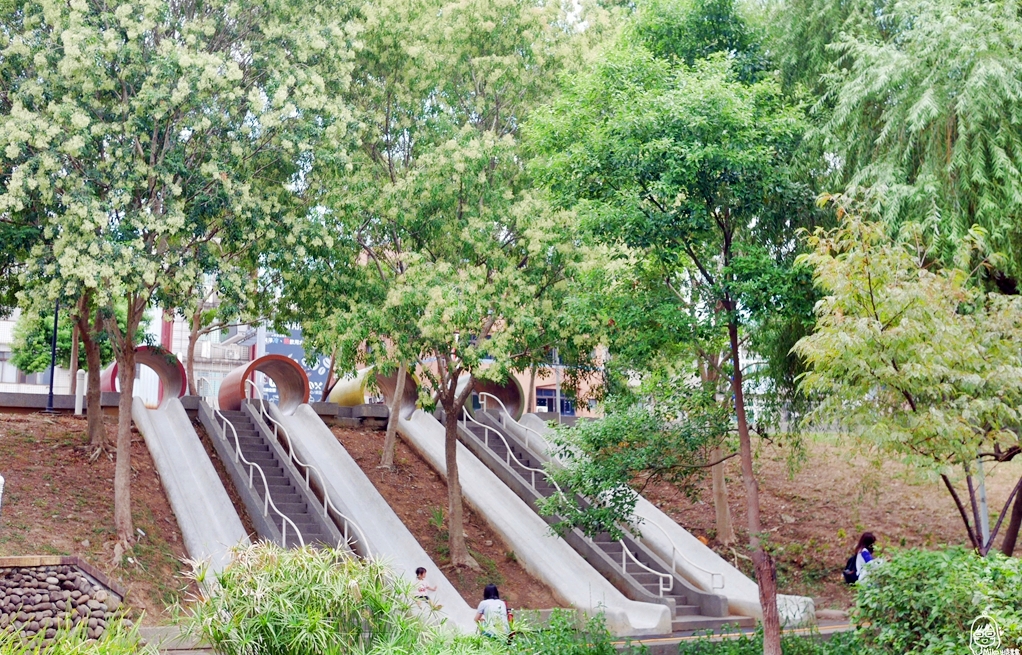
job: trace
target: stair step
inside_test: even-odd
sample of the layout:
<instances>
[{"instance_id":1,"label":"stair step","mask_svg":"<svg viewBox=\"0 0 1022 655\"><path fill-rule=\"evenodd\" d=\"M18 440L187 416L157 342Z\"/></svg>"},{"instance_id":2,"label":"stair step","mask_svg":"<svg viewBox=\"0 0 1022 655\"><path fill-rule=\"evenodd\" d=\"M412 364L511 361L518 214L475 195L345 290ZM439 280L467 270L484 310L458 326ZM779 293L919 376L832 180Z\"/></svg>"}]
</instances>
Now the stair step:
<instances>
[{"instance_id":1,"label":"stair step","mask_svg":"<svg viewBox=\"0 0 1022 655\"><path fill-rule=\"evenodd\" d=\"M748 617L731 615L726 617L708 617L696 615L698 616L686 616L680 617L672 621L672 630L675 632L687 632L701 630L716 630L725 626L732 628L749 628L755 626L755 619Z\"/></svg>"},{"instance_id":2,"label":"stair step","mask_svg":"<svg viewBox=\"0 0 1022 655\"><path fill-rule=\"evenodd\" d=\"M690 616L695 616L700 614L700 607L696 605L691 605L684 604L675 606L675 617Z\"/></svg>"}]
</instances>

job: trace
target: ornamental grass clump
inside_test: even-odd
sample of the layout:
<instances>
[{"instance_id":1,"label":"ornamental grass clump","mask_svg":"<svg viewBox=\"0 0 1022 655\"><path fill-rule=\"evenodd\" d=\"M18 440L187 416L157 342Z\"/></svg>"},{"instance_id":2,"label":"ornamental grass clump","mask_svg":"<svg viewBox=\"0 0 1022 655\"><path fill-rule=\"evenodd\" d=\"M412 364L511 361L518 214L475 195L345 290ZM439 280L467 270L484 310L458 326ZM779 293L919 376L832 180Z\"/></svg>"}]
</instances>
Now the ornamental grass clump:
<instances>
[{"instance_id":1,"label":"ornamental grass clump","mask_svg":"<svg viewBox=\"0 0 1022 655\"><path fill-rule=\"evenodd\" d=\"M88 623L82 622L75 626L68 625L58 628L52 637L46 638L43 632L27 638L16 632L0 631L0 655L159 655L155 646L141 644L137 626L124 623L119 619L108 621L105 631L99 639L90 639L87 633Z\"/></svg>"},{"instance_id":2,"label":"ornamental grass clump","mask_svg":"<svg viewBox=\"0 0 1022 655\"><path fill-rule=\"evenodd\" d=\"M358 653L421 653L436 634L415 605L409 584L379 561L358 559L343 551L309 548L286 550L267 542L235 550L233 561L211 580L201 568L192 573L203 594L192 606L186 624L190 631L206 640L216 652L225 655L300 655Z\"/></svg>"}]
</instances>

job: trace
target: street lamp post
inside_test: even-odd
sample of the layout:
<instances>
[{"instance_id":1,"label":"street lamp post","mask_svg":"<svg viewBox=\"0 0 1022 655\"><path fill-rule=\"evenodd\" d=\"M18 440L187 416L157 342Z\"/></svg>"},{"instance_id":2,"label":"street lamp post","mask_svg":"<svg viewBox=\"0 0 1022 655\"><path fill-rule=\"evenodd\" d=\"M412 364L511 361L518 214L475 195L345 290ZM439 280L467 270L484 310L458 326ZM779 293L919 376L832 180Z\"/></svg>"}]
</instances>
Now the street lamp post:
<instances>
[{"instance_id":1,"label":"street lamp post","mask_svg":"<svg viewBox=\"0 0 1022 655\"><path fill-rule=\"evenodd\" d=\"M49 389L47 405L45 413L54 413L54 383L56 363L57 334L58 328L59 304L59 298L55 303L53 330L51 338L51 362L49 380Z\"/></svg>"}]
</instances>

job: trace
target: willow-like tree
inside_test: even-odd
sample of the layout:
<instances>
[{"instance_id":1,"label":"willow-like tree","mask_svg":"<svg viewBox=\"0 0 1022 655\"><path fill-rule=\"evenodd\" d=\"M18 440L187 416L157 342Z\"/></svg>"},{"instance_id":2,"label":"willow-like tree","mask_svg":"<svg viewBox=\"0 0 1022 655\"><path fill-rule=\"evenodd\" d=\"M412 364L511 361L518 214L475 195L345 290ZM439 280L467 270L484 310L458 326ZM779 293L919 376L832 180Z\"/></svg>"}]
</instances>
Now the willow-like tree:
<instances>
[{"instance_id":1,"label":"willow-like tree","mask_svg":"<svg viewBox=\"0 0 1022 655\"><path fill-rule=\"evenodd\" d=\"M156 293L174 296L175 286L196 279L202 264L191 255L197 243L216 241L231 249L249 249L262 240L289 243L299 257L289 225L304 216L306 200L312 195L317 167L340 156L349 114L341 98L350 78L352 28L343 6L332 3L255 1L247 2L114 2L44 0L4 4L0 48L4 74L0 91L10 110L0 115L0 156L4 173L0 215L32 214L40 221L44 242L33 249L22 281L35 296L50 298L88 290L101 309L119 366L120 397L114 487L114 522L121 543L133 540L130 494L131 413L136 347L141 319ZM116 304L127 312L123 328L111 319Z\"/></svg>"},{"instance_id":2,"label":"willow-like tree","mask_svg":"<svg viewBox=\"0 0 1022 655\"><path fill-rule=\"evenodd\" d=\"M811 196L792 166L805 129L802 110L788 102L771 76L747 73L734 53L717 52L688 66L682 54L691 51L690 44L671 42L673 13L656 4L639 7L639 17L595 63L590 71L568 86L562 98L534 122L535 147L547 154L539 170L562 203L576 208L590 234L598 240L639 250L658 268L658 276L699 321L700 331L726 337L733 407L747 505L748 537L764 615L764 653L780 654L775 565L766 546L759 508L758 483L753 469L752 436L746 410L743 358L747 328L766 313L782 311L791 297L806 293L789 263L797 247L795 227L812 219Z\"/></svg>"},{"instance_id":3,"label":"willow-like tree","mask_svg":"<svg viewBox=\"0 0 1022 655\"><path fill-rule=\"evenodd\" d=\"M822 147L829 149L834 178L830 187L869 202L872 214L896 226L906 221L924 224L935 237L933 246L945 264L952 264L955 253L974 224L986 229L992 249L1005 255L993 280L1005 291L1014 291L1022 271L1022 132L1017 128L1022 118L1022 50L1018 47L1022 24L1017 1L1005 0L978 3L967 0L923 0L831 2L827 0L797 0L787 5L789 75L824 94L818 105Z\"/></svg>"}]
</instances>

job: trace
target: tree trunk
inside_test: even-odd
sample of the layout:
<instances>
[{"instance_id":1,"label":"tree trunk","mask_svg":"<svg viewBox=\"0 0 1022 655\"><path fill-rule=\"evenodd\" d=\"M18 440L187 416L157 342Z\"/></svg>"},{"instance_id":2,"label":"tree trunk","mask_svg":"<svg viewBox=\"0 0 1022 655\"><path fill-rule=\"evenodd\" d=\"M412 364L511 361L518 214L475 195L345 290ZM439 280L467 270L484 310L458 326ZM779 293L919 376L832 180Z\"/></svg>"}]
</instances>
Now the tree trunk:
<instances>
[{"instance_id":1,"label":"tree trunk","mask_svg":"<svg viewBox=\"0 0 1022 655\"><path fill-rule=\"evenodd\" d=\"M199 310L193 313L191 322L187 348L186 373L189 395L195 396L199 394L198 388L194 373L194 358L197 341L200 335L201 325L201 309L202 305L200 303Z\"/></svg>"},{"instance_id":2,"label":"tree trunk","mask_svg":"<svg viewBox=\"0 0 1022 655\"><path fill-rule=\"evenodd\" d=\"M79 369L78 363L79 355L79 330L77 320L72 324L72 337L71 352L69 364L70 378L70 394L75 397L77 390L77 373Z\"/></svg>"},{"instance_id":3,"label":"tree trunk","mask_svg":"<svg viewBox=\"0 0 1022 655\"><path fill-rule=\"evenodd\" d=\"M536 379L538 367L535 363L530 368L530 378L528 394L526 406L527 406L527 413L536 413Z\"/></svg>"},{"instance_id":4,"label":"tree trunk","mask_svg":"<svg viewBox=\"0 0 1022 655\"><path fill-rule=\"evenodd\" d=\"M407 369L406 365L402 363L398 369L394 395L390 407L383 452L380 467L389 469L393 468L394 453L396 444L396 431L404 392Z\"/></svg>"},{"instance_id":5,"label":"tree trunk","mask_svg":"<svg viewBox=\"0 0 1022 655\"><path fill-rule=\"evenodd\" d=\"M335 375L334 370L336 362L336 346L331 355L327 376L323 387L323 391L321 395L321 402L328 402L329 394L331 390Z\"/></svg>"},{"instance_id":6,"label":"tree trunk","mask_svg":"<svg viewBox=\"0 0 1022 655\"><path fill-rule=\"evenodd\" d=\"M91 327L87 315L76 316L75 321L85 353L87 371L86 402L87 427L90 445L93 450L106 450L109 445L103 421L103 412L101 404L101 386L100 377L102 365L102 357L99 345L96 340L96 336L102 329L102 314L97 308L94 322ZM87 310L87 300L84 306Z\"/></svg>"},{"instance_id":7,"label":"tree trunk","mask_svg":"<svg viewBox=\"0 0 1022 655\"><path fill-rule=\"evenodd\" d=\"M455 391L459 375L451 374L449 383L455 389L447 389L442 397L445 414L445 462L447 474L449 513L448 521L450 557L452 565L469 567L474 570L481 570L480 566L469 553L464 533L463 503L457 459L458 431L458 417L461 413L464 405L474 386L474 378L470 378L469 382L460 394Z\"/></svg>"},{"instance_id":8,"label":"tree trunk","mask_svg":"<svg viewBox=\"0 0 1022 655\"><path fill-rule=\"evenodd\" d=\"M712 487L712 493L715 512L717 539L722 545L731 545L736 539L730 513L724 467L726 463L722 461L711 467ZM722 448L718 447L711 451L711 461L721 460L724 456Z\"/></svg>"},{"instance_id":9,"label":"tree trunk","mask_svg":"<svg viewBox=\"0 0 1022 655\"><path fill-rule=\"evenodd\" d=\"M721 461L711 468L712 494L715 512L715 519L717 539L722 545L729 545L735 542L736 538L730 512L728 494L725 476L725 464L722 460L724 456L723 449L718 446L711 451L711 461ZM702 381L705 385L712 385L714 392L715 403L723 403L723 396L719 392L719 376L720 354L715 352L706 356L704 361L700 361L700 373Z\"/></svg>"},{"instance_id":10,"label":"tree trunk","mask_svg":"<svg viewBox=\"0 0 1022 655\"><path fill-rule=\"evenodd\" d=\"M1007 556L1012 556L1014 552L1022 523L1022 491L1015 497L1009 522L1004 535L1001 548L1002 553Z\"/></svg>"},{"instance_id":11,"label":"tree trunk","mask_svg":"<svg viewBox=\"0 0 1022 655\"><path fill-rule=\"evenodd\" d=\"M741 466L746 495L749 541L763 615L763 628L764 632L763 655L781 655L780 638L780 622L777 604L776 570L773 560L764 548L761 539L762 531L757 481L754 474L751 441L744 405L743 385L739 351L738 325L736 319L729 320L728 328L733 368L732 386L740 445Z\"/></svg>"},{"instance_id":12,"label":"tree trunk","mask_svg":"<svg viewBox=\"0 0 1022 655\"><path fill-rule=\"evenodd\" d=\"M114 521L119 541L126 545L132 542L133 532L130 494L131 472L131 434L132 418L131 414L133 387L135 376L135 354L132 333L130 324L117 351L118 369L118 379L120 386L120 396L118 408L118 422L114 488ZM128 321L132 320L130 306Z\"/></svg>"}]
</instances>

